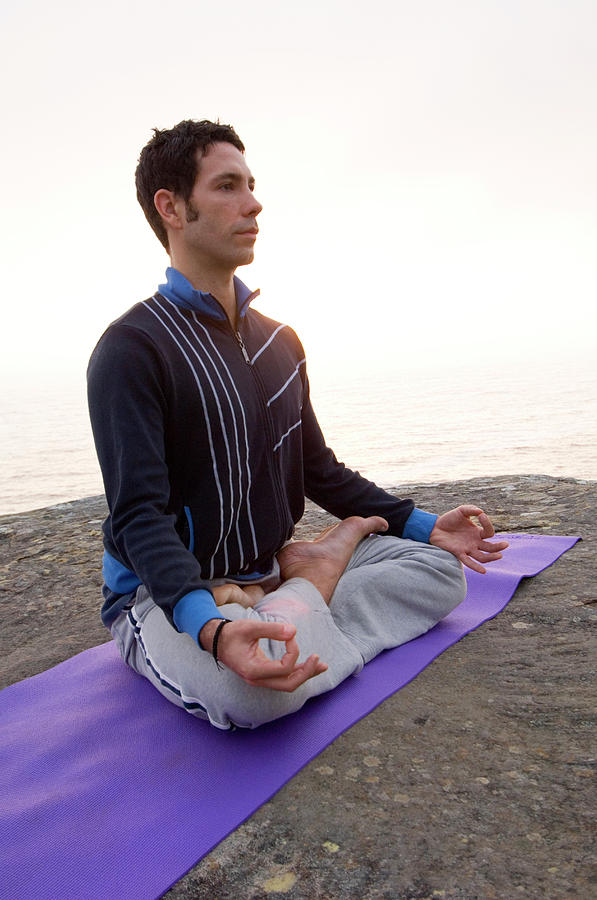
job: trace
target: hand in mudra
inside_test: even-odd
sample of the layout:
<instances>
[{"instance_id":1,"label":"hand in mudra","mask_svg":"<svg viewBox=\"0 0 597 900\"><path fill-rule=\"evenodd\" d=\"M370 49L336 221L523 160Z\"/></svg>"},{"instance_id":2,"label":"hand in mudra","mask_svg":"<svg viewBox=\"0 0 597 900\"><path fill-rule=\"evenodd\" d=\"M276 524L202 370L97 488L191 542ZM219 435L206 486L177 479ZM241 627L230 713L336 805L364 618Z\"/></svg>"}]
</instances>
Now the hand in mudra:
<instances>
[{"instance_id":1,"label":"hand in mudra","mask_svg":"<svg viewBox=\"0 0 597 900\"><path fill-rule=\"evenodd\" d=\"M482 574L486 573L485 565L502 557L502 551L508 547L508 541L489 542L488 538L493 537L495 532L491 521L481 508L470 505L462 505L438 517L429 539L430 543L450 552L458 558L462 564ZM472 521L472 517L478 518L478 524Z\"/></svg>"}]
</instances>

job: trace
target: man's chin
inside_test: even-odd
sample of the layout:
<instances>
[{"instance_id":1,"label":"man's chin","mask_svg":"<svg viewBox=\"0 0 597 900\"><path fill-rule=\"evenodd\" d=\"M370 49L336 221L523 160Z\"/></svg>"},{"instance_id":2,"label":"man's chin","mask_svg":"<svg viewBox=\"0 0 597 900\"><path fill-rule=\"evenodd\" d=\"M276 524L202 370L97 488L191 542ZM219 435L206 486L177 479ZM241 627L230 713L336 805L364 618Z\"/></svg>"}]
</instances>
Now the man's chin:
<instances>
[{"instance_id":1,"label":"man's chin","mask_svg":"<svg viewBox=\"0 0 597 900\"><path fill-rule=\"evenodd\" d=\"M237 266L243 266L248 265L252 263L254 259L254 252L252 251L249 253L243 254L242 258L237 262Z\"/></svg>"}]
</instances>

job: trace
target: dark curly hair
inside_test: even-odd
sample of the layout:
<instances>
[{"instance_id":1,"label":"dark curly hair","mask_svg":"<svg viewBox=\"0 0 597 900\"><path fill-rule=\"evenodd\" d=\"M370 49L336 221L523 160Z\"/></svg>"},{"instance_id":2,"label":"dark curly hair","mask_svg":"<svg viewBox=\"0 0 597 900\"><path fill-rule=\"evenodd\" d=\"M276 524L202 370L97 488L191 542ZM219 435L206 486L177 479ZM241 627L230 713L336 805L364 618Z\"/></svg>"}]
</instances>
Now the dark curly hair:
<instances>
[{"instance_id":1,"label":"dark curly hair","mask_svg":"<svg viewBox=\"0 0 597 900\"><path fill-rule=\"evenodd\" d=\"M202 155L216 142L228 142L244 153L245 147L232 126L209 121L184 120L170 129L161 130L154 128L152 138L141 152L135 174L137 198L150 225L165 249L169 249L166 229L154 203L155 193L160 189L170 190L188 203L199 171L198 149Z\"/></svg>"}]
</instances>

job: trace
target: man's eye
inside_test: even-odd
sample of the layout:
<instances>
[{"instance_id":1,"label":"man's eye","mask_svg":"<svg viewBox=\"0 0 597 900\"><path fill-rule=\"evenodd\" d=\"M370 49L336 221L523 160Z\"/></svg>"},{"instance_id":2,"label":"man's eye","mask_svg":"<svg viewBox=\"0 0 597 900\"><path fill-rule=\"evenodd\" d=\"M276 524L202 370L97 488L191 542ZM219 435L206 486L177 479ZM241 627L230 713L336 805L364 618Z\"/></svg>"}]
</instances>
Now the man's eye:
<instances>
[{"instance_id":1,"label":"man's eye","mask_svg":"<svg viewBox=\"0 0 597 900\"><path fill-rule=\"evenodd\" d=\"M225 183L220 186L220 189L226 191L234 189L232 183Z\"/></svg>"}]
</instances>

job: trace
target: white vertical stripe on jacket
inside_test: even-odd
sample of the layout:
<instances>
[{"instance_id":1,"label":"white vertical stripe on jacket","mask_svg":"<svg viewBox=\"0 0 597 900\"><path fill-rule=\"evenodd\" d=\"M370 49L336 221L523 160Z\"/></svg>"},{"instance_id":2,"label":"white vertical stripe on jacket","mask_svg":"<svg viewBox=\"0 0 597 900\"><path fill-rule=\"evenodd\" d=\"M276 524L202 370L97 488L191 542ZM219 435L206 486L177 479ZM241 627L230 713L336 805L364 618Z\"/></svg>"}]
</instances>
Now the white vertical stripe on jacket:
<instances>
[{"instance_id":1,"label":"white vertical stripe on jacket","mask_svg":"<svg viewBox=\"0 0 597 900\"><path fill-rule=\"evenodd\" d=\"M234 519L234 494L232 461L229 441L219 395L216 390L215 386L206 366L197 349L189 338L184 332L180 326L160 303L156 300L158 306L170 320L189 346L202 368L211 388L217 407L221 433L225 447L228 469L228 483L230 498L230 511L227 525L222 538L226 572L229 568L229 551L228 542ZM195 332L191 330L192 336L197 342L213 367L213 362ZM170 304L183 323L188 325L187 321L174 304ZM215 557L219 549L218 543L211 560L210 571L214 571Z\"/></svg>"},{"instance_id":2,"label":"white vertical stripe on jacket","mask_svg":"<svg viewBox=\"0 0 597 900\"><path fill-rule=\"evenodd\" d=\"M197 315L193 312L193 319L202 330L221 363L222 367L228 378L237 400L243 426L242 430L244 439L247 486L246 492L242 493L242 471L240 457L240 449L238 445L238 434L236 424L236 418L234 418L235 435L237 439L237 457L239 464L239 489L241 493L241 503L244 498L246 503L247 513L253 544L253 555L255 559L258 554L257 543L252 513L250 494L252 483L250 461L250 451L248 437L248 430L245 413L239 393L232 375L225 361L204 324L199 321ZM238 520L240 513L240 504L237 515L237 532L242 561L245 558L241 542ZM231 412L234 416L232 404L228 391L221 377L218 373L223 388L226 394L230 407Z\"/></svg>"},{"instance_id":3,"label":"white vertical stripe on jacket","mask_svg":"<svg viewBox=\"0 0 597 900\"><path fill-rule=\"evenodd\" d=\"M224 501L213 440L212 426L209 419L207 406L201 382L192 362L178 339L168 326L161 318L155 310L147 306L150 311L160 323L176 344L188 365L198 388L204 413L212 461L212 467L220 501L220 532L216 548L211 557L209 579L214 579L214 561L224 536ZM173 318L160 306L161 310L171 319ZM225 561L227 567L227 550L225 546ZM191 344L183 334L187 343ZM196 351L191 347L196 356Z\"/></svg>"},{"instance_id":4,"label":"white vertical stripe on jacket","mask_svg":"<svg viewBox=\"0 0 597 900\"><path fill-rule=\"evenodd\" d=\"M211 354L178 306L171 301L165 299L179 321L188 328L191 338L184 333L181 327L177 325L178 330L185 338L201 365L210 384L218 410L222 435L226 449L229 476L228 480L230 492L230 516L228 526L224 535L224 553L226 570L228 573L230 560L229 551L229 540L231 531L234 524L239 555L239 570L244 567L245 552L240 533L239 518L243 498L242 469L238 436L237 415L234 409L230 395L224 384L222 377ZM204 362L191 340L202 350L207 363L211 366L221 385L231 414L234 432L234 440L236 451L236 472L238 476L238 503L236 503L233 482L234 473L228 435L220 402L220 393L216 389ZM168 315L167 311L155 299L159 307ZM212 567L217 551L217 547L212 562Z\"/></svg>"}]
</instances>

